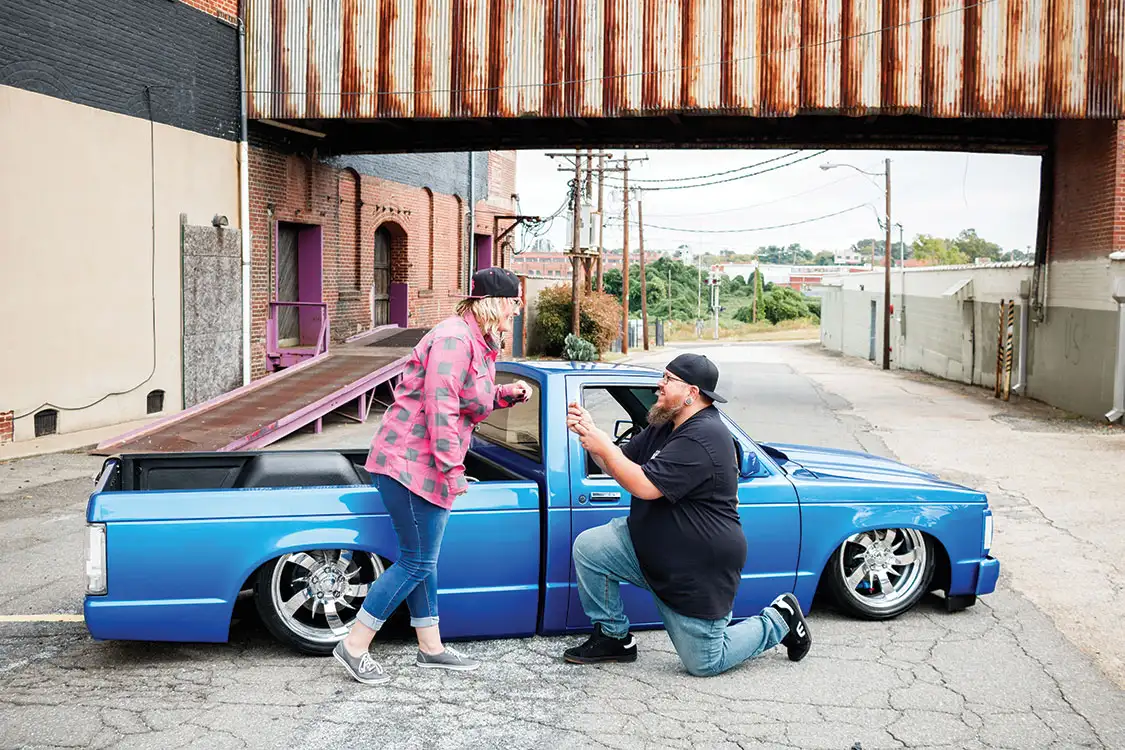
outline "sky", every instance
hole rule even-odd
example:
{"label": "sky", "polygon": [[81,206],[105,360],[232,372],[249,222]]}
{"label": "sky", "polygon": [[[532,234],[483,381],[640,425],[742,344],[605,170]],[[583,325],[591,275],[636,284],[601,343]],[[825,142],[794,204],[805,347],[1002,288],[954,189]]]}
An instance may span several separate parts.
{"label": "sky", "polygon": [[[771,169],[761,174],[706,187],[642,191],[646,249],[673,249],[685,243],[695,252],[750,252],[761,246],[798,244],[814,252],[844,250],[860,239],[884,237],[877,223],[884,213],[884,158],[891,158],[892,221],[901,225],[908,244],[920,233],[952,238],[965,228],[974,228],[978,235],[1007,249],[1027,250],[1035,241],[1040,161],[1038,157],[954,152],[840,150],[814,155],[820,150],[628,150],[629,157],[648,157],[647,161],[631,164],[631,186],[646,184],[636,180],[691,177],[722,172],[774,160],[759,167],[713,178],[719,180]],[[571,161],[528,150],[517,155],[517,190],[522,214],[551,215],[566,198],[566,183],[574,174],[556,171]],[[606,247],[621,247],[621,191],[616,181],[606,188],[606,217],[618,221],[605,229]],[[564,215],[546,233],[557,249],[570,244]],[[754,229],[806,221],[796,226],[748,232],[711,234],[683,230]],[[631,250],[637,247],[635,203],[631,211]],[[878,176],[867,176],[844,165],[822,171],[821,164],[851,164]],[[649,187],[693,184],[689,182],[652,183]],[[843,211],[847,213],[815,221],[808,220]],[[627,152],[608,148],[616,159]],[[892,239],[900,240],[897,225]]]}

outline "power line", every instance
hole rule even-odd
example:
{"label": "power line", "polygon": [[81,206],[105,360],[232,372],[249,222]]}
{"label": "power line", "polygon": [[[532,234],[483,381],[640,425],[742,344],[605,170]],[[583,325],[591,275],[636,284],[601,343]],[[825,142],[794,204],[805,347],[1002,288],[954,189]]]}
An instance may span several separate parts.
{"label": "power line", "polygon": [[862,203],[843,210],[799,221],[768,226],[736,229],[696,229],[660,226],[646,223],[646,228],[685,233],[722,234],[745,233],[756,232],[791,227],[811,223],[838,216],[854,211],[869,205],[869,203]]}
{"label": "power line", "polygon": [[[400,96],[442,94],[477,94],[529,88],[544,88],[564,86],[575,86],[612,80],[624,80],[638,77],[690,71],[703,68],[760,60],[770,55],[784,55],[809,49],[814,49],[863,38],[880,35],[884,32],[908,27],[995,3],[998,0],[980,0],[975,3],[945,10],[915,19],[908,19],[896,24],[810,44],[803,44],[759,54],[644,71],[631,72],[544,83],[520,83],[471,88],[441,88],[421,90],[404,90],[385,92],[362,91],[344,92],[318,91],[315,95],[326,96]],[[258,95],[305,95],[310,92],[303,90],[247,89],[244,93]]]}
{"label": "power line", "polygon": [[677,213],[655,213],[651,215],[660,218],[676,218],[709,216],[748,211],[760,207],[772,205],[813,193],[855,178],[859,175],[849,174],[839,179],[805,190],[763,202],[744,206],[705,212]]}
{"label": "power line", "polygon": [[689,185],[670,185],[642,188],[646,192],[674,190],[714,186],[752,177],[757,176],[789,167],[827,153],[827,148],[810,154],[799,159],[755,172],[748,173],[709,182]]}
{"label": "power line", "polygon": [[776,157],[752,164],[725,171],[710,174],[687,177],[657,178],[635,178],[633,182],[644,183],[658,183],[681,182],[710,179],[727,175],[746,170],[751,169],[784,159],[801,152],[798,150]]}

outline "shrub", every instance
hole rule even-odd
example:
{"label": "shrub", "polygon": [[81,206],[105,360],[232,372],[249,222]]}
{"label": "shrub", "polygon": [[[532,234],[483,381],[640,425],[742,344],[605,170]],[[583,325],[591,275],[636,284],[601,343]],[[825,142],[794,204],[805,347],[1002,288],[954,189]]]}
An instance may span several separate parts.
{"label": "shrub", "polygon": [[[566,338],[571,331],[572,308],[571,301],[571,288],[567,283],[542,290],[539,295],[536,323],[536,331],[543,353],[553,357],[561,355],[566,345]],[[595,291],[582,295],[580,307],[580,337],[593,346],[597,354],[606,351],[620,335],[621,325],[620,302],[608,294]]]}
{"label": "shrub", "polygon": [[735,312],[734,316],[735,320],[745,323],[753,323],[753,310],[751,305],[747,305],[742,307],[741,307]]}
{"label": "shrub", "polygon": [[597,358],[597,352],[593,344],[571,334],[567,334],[563,353],[563,358],[573,361],[591,361]]}
{"label": "shrub", "polygon": [[803,296],[794,289],[784,286],[778,286],[763,295],[763,314],[772,323],[776,325],[779,321],[808,317],[810,313],[808,306]]}
{"label": "shrub", "polygon": [[806,303],[809,311],[809,314],[819,320],[821,316],[822,302],[820,298],[811,297],[813,298],[805,298]]}

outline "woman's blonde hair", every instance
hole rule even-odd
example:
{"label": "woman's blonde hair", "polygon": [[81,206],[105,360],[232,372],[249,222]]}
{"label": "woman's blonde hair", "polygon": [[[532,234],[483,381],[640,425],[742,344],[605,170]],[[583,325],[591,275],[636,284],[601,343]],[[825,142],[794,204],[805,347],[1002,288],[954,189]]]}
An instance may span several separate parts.
{"label": "woman's blonde hair", "polygon": [[503,318],[508,315],[508,298],[494,297],[464,299],[458,304],[456,310],[457,314],[463,316],[468,312],[472,313],[484,334],[499,342],[501,338],[500,324]]}

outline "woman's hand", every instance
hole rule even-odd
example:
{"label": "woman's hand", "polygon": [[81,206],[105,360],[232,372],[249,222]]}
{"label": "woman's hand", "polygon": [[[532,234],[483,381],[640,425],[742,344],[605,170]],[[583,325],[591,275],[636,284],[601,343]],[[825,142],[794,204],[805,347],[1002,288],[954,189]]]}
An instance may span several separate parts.
{"label": "woman's hand", "polygon": [[532,393],[530,385],[525,380],[517,380],[513,385],[512,390],[512,394],[515,400],[519,402],[525,402],[530,398]]}

